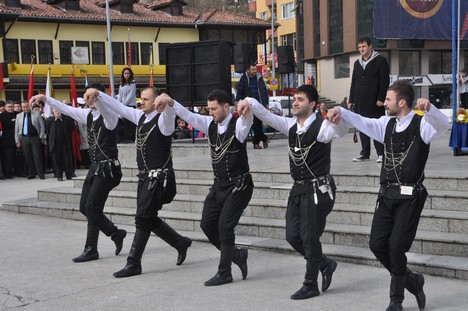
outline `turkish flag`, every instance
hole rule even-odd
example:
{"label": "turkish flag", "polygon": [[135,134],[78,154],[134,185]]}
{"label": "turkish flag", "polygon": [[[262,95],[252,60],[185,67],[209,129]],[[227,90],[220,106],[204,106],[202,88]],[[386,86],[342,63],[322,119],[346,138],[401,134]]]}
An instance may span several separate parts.
{"label": "turkish flag", "polygon": [[70,84],[71,88],[70,93],[71,91],[71,100],[73,107],[78,107],[77,96],[77,92],[76,88],[74,70],[72,66],[71,80]]}

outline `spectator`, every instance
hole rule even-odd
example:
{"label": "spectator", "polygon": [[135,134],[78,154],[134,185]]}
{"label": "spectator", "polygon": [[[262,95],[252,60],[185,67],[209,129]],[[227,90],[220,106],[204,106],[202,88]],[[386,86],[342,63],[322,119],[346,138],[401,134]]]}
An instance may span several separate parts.
{"label": "spectator", "polygon": [[46,140],[44,121],[39,112],[31,111],[29,104],[30,103],[24,102],[21,105],[23,112],[17,115],[15,129],[15,142],[17,147],[22,149],[28,168],[28,179],[34,179],[37,173],[41,179],[45,179],[43,164],[43,156],[41,148],[41,142]]}
{"label": "spectator", "polygon": [[17,102],[14,102],[14,112],[17,113],[17,114],[22,112],[21,104]]}
{"label": "spectator", "polygon": [[347,97],[344,97],[343,101],[340,103],[340,107],[345,108],[343,109],[348,109],[348,106]]}
{"label": "spectator", "polygon": [[463,68],[460,73],[460,84],[459,88],[460,92],[460,107],[467,109],[468,109],[468,85],[467,70],[464,68]]}
{"label": "spectator", "polygon": [[[358,40],[358,47],[361,57],[355,62],[352,76],[348,108],[353,110],[358,114],[364,117],[373,118],[379,118],[385,114],[384,103],[387,89],[389,85],[389,65],[386,59],[377,52],[372,49],[372,40],[368,37],[363,37]],[[359,156],[353,159],[354,162],[359,162],[369,160],[371,151],[369,136],[361,132],[360,135],[362,149]],[[382,144],[374,139],[374,144],[377,154],[377,163],[382,163],[384,149]]]}
{"label": "spectator", "polygon": [[71,146],[72,133],[74,126],[74,122],[71,118],[64,116],[57,110],[53,109],[53,115],[47,119],[45,123],[48,142],[48,150],[53,164],[55,175],[58,181],[63,181],[63,171],[68,181],[71,180],[73,171],[72,166],[72,157],[71,152],[72,144]]}
{"label": "spectator", "polygon": [[16,115],[13,110],[14,106],[12,101],[7,101],[4,112],[0,114],[0,121],[2,124],[3,130],[3,134],[0,140],[0,144],[1,148],[0,150],[2,161],[2,168],[4,176],[9,179],[13,178],[14,172],[16,155],[15,132],[15,125]]}
{"label": "spectator", "polygon": [[319,107],[319,111],[323,118],[325,118],[327,115],[328,110],[326,104],[324,102],[320,102]]}
{"label": "spectator", "polygon": [[[121,85],[120,83],[117,99],[126,106],[136,108],[136,84],[134,80],[134,74],[131,68],[126,67],[122,70],[121,77]],[[134,142],[135,138],[135,133],[136,125],[126,119],[123,119],[124,139],[121,143],[130,143]]]}
{"label": "spectator", "polygon": [[[257,72],[257,68],[255,63],[250,63],[248,69],[242,76],[237,86],[237,93],[236,100],[235,104],[241,100],[247,97],[251,97],[256,99],[260,104],[267,108],[268,104],[268,95],[266,86],[264,81],[261,75]],[[254,149],[262,149],[259,144],[261,140],[263,143],[263,148],[268,148],[268,141],[266,136],[263,132],[262,121],[255,116],[253,121],[252,130],[254,134],[252,141]]]}
{"label": "spectator", "polygon": [[174,139],[185,139],[190,138],[190,131],[187,127],[186,123],[183,119],[179,118],[177,118],[177,126],[175,130],[173,135]]}

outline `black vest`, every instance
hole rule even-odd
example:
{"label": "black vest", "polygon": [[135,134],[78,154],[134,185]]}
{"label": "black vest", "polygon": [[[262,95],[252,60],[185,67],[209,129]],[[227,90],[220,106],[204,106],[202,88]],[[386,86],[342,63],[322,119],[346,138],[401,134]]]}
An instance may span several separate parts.
{"label": "black vest", "polygon": [[87,118],[88,144],[89,142],[89,153],[91,161],[96,162],[107,160],[114,160],[118,158],[117,139],[117,126],[114,130],[109,130],[105,127],[104,120],[101,114],[97,120],[93,120],[93,116],[90,111]]}
{"label": "black vest", "polygon": [[146,119],[145,114],[140,118],[137,129],[136,137],[137,151],[137,164],[139,170],[150,170],[164,167],[167,168],[172,168],[171,148],[172,140],[172,136],[166,136],[161,133],[158,124],[158,120],[161,114],[157,114],[150,122],[143,123]]}
{"label": "black vest", "polygon": [[408,127],[404,131],[399,133],[395,132],[396,118],[392,118],[388,123],[386,129],[384,142],[385,152],[385,160],[381,170],[380,181],[382,185],[389,183],[398,183],[398,179],[402,185],[412,185],[424,181],[424,170],[428,157],[430,146],[423,141],[420,134],[420,125],[422,117],[415,114]]}
{"label": "black vest", "polygon": [[[249,167],[246,146],[246,142],[242,143],[235,137],[235,131],[237,118],[233,116],[229,123],[226,131],[222,134],[218,136],[218,124],[212,121],[209,127],[208,132],[214,175],[219,178],[224,178],[235,177],[249,172]],[[233,139],[230,144],[226,145],[229,140]]]}
{"label": "black vest", "polygon": [[[329,174],[330,170],[330,163],[331,143],[322,143],[317,141],[317,137],[323,122],[323,119],[320,113],[316,113],[316,120],[312,122],[307,131],[299,135],[297,133],[297,123],[289,129],[289,146],[290,150],[289,154],[290,162],[290,172],[293,179],[296,180],[313,179],[314,175],[317,177]],[[310,147],[309,152],[305,149]]]}

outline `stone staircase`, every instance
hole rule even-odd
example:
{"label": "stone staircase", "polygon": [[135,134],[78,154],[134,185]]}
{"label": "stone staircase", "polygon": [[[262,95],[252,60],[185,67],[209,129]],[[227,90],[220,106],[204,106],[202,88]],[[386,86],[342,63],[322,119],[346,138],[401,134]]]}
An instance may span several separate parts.
{"label": "stone staircase", "polygon": [[[425,184],[430,192],[421,217],[418,233],[408,256],[408,263],[415,270],[430,274],[462,279],[468,279],[468,192],[468,180],[464,178],[434,178],[426,178]],[[369,235],[379,182],[378,176],[352,173],[333,175],[338,186],[335,206],[328,218],[326,228],[322,238],[324,252],[332,257],[342,261],[373,265],[380,265],[368,248]],[[281,172],[252,171],[255,188],[251,202],[245,211],[236,230],[237,242],[253,248],[282,251],[292,251],[285,239],[285,220],[286,200],[292,183],[289,174]],[[201,167],[180,169],[176,167],[177,187],[178,193],[172,203],[164,206],[159,215],[175,228],[197,240],[207,241],[199,227],[204,199],[212,182],[213,176],[210,169]],[[83,220],[78,204],[84,177],[74,179],[74,188],[64,187],[38,191],[37,198],[17,201],[3,204],[2,209],[19,212]],[[106,203],[105,211],[114,223],[133,225],[136,203],[137,169],[127,166],[121,184],[111,192]]]}

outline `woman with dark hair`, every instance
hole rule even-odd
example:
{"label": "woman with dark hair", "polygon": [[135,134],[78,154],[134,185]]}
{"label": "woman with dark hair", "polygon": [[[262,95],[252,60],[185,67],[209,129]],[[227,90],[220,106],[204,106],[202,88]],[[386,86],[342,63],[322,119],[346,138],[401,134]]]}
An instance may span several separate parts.
{"label": "woman with dark hair", "polygon": [[[122,70],[121,77],[121,83],[119,87],[118,98],[116,98],[126,106],[131,107],[136,107],[136,84],[134,80],[134,74],[131,68],[126,67]],[[124,138],[124,142],[131,143],[129,142],[134,142],[135,136],[135,125],[127,120],[123,118]]]}

